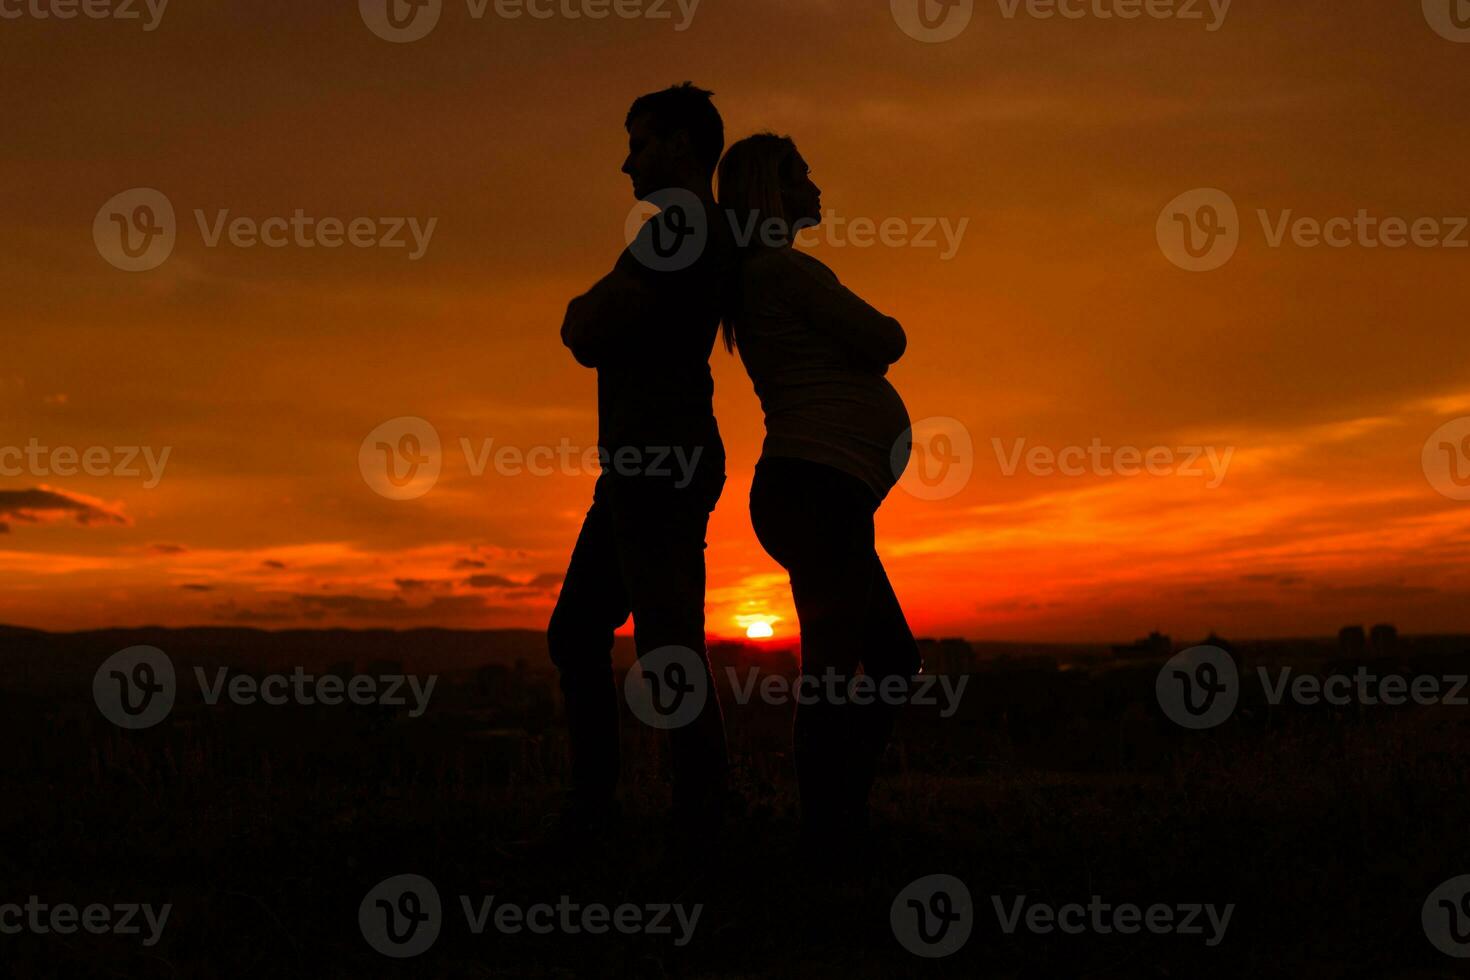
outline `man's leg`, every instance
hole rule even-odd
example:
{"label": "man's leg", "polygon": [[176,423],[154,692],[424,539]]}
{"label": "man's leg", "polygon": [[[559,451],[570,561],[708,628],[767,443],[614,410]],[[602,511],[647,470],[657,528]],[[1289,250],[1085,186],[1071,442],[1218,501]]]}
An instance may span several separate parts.
{"label": "man's leg", "polygon": [[619,770],[617,693],[613,680],[611,653],[615,630],[626,621],[630,609],[617,556],[611,515],[601,487],[584,521],[547,632],[551,658],[559,670],[568,726],[572,767],[572,806],[587,816],[613,806]]}
{"label": "man's leg", "polygon": [[614,508],[618,548],[633,616],[636,648],[640,657],[665,646],[678,646],[693,651],[702,667],[708,697],[700,714],[691,723],[669,731],[674,778],[675,821],[694,830],[715,818],[723,806],[727,782],[728,756],[722,715],[705,645],[705,561],[706,533],[713,501],[708,493],[626,484]]}

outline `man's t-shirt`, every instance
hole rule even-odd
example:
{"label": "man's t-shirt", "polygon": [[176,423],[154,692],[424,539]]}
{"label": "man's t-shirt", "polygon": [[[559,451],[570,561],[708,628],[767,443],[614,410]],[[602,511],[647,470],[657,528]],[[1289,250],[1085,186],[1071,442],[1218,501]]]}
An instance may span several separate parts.
{"label": "man's t-shirt", "polygon": [[728,226],[712,203],[706,205],[704,240],[697,259],[683,269],[659,270],[640,260],[635,245],[623,252],[616,268],[640,286],[633,297],[611,303],[616,324],[598,337],[595,364],[598,374],[599,445],[605,466],[613,475],[679,482],[693,469],[724,475],[724,451],[712,406],[713,382],[709,364],[733,267],[734,247]]}

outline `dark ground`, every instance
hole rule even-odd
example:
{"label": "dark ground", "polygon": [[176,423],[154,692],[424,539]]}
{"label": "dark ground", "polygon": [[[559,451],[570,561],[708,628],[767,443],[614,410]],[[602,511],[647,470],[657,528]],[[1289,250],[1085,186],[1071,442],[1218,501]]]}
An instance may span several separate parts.
{"label": "dark ground", "polygon": [[[1060,671],[1047,662],[981,661],[955,717],[942,721],[934,708],[908,708],[877,791],[875,836],[840,875],[816,873],[799,856],[785,707],[725,704],[744,808],[696,860],[679,859],[665,833],[666,786],[658,736],[625,717],[628,830],[597,858],[542,847],[544,819],[558,805],[565,746],[552,678],[527,634],[265,634],[237,631],[48,635],[0,630],[0,781],[0,902],[171,902],[175,908],[155,948],[123,936],[0,935],[0,975],[16,977],[1039,977],[1453,977],[1468,971],[1425,940],[1419,910],[1436,884],[1470,870],[1470,707],[1268,708],[1249,684],[1237,716],[1215,731],[1187,732],[1166,721],[1153,699],[1158,663],[1091,663]],[[183,697],[166,722],[143,732],[120,731],[91,702],[91,675],[108,654],[138,642],[168,650],[183,677],[195,662],[275,669],[353,661],[360,672],[392,650],[408,670],[444,672],[430,710],[418,719],[380,708],[206,706]],[[457,907],[459,894],[520,901],[704,903],[692,943],[680,949],[667,936],[471,936]],[[1226,939],[1211,949],[1202,936],[1003,934],[989,898],[1025,894],[1040,902],[1235,903]],[[437,944],[416,959],[392,961],[367,946],[356,921],[362,896],[383,877],[410,872],[429,877],[444,898],[447,919]],[[910,880],[939,872],[963,879],[976,899],[976,929],[965,948],[944,960],[921,960],[899,945],[889,925],[889,904]],[[1441,643],[1399,657],[1416,672],[1456,673],[1470,667],[1465,648]],[[1247,661],[1284,657],[1325,670],[1332,649],[1303,644],[1242,651]],[[473,651],[493,642],[505,647],[477,659]]]}

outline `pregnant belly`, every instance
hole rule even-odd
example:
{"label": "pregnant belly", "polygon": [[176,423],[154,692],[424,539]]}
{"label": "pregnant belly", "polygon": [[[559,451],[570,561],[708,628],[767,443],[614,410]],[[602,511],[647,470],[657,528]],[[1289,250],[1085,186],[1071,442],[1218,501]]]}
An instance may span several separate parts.
{"label": "pregnant belly", "polygon": [[773,388],[760,393],[766,414],[768,432],[798,436],[835,438],[851,446],[861,446],[873,452],[887,453],[910,426],[908,413],[898,393],[884,377],[844,378],[783,388]]}

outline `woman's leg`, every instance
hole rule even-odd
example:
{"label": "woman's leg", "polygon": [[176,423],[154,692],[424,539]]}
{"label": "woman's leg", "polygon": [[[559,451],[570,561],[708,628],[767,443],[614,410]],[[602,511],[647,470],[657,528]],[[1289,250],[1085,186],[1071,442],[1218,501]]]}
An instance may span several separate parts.
{"label": "woman's leg", "polygon": [[871,556],[873,572],[861,661],[865,672],[883,695],[862,713],[859,735],[854,746],[852,780],[848,788],[850,807],[865,820],[869,797],[880,760],[890,741],[897,717],[910,692],[912,678],[920,672],[921,656],[915,639],[878,555],[874,552]]}
{"label": "woman's leg", "polygon": [[752,521],[763,547],[788,571],[800,623],[802,659],[801,695],[795,712],[794,747],[805,830],[818,838],[848,829],[857,818],[855,792],[871,765],[858,758],[870,751],[858,745],[872,740],[862,732],[879,724],[866,719],[876,705],[852,704],[850,683],[863,653],[875,572],[882,570],[873,551],[872,505],[865,500],[866,488],[851,477],[823,465],[775,458],[760,463],[751,495]]}

